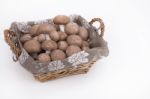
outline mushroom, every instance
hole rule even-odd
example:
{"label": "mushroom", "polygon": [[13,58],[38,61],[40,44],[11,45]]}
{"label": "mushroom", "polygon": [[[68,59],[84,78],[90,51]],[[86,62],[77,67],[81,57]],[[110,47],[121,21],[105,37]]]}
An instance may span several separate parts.
{"label": "mushroom", "polygon": [[32,53],[36,53],[41,51],[40,43],[36,40],[30,40],[24,43],[24,48],[28,51],[26,52]]}
{"label": "mushroom", "polygon": [[80,47],[79,47],[75,45],[70,45],[66,50],[66,52],[67,56],[71,56],[73,54],[81,51]]}
{"label": "mushroom", "polygon": [[58,41],[60,37],[59,33],[56,31],[51,31],[53,32],[49,33],[50,38],[55,41]]}
{"label": "mushroom", "polygon": [[44,34],[40,34],[38,37],[38,41],[41,42],[45,41],[46,39],[46,35]]}
{"label": "mushroom", "polygon": [[82,40],[80,36],[76,35],[70,35],[69,37],[68,35],[67,42],[69,45],[76,45],[80,47],[82,44]]}
{"label": "mushroom", "polygon": [[67,16],[63,15],[58,15],[54,17],[53,22],[56,24],[60,25],[67,24],[70,20],[71,19]]}
{"label": "mushroom", "polygon": [[51,53],[51,58],[53,61],[56,60],[62,60],[66,58],[66,54],[61,50],[59,49],[55,49],[57,50],[53,50]]}
{"label": "mushroom", "polygon": [[56,31],[56,29],[53,25],[47,24],[40,24],[38,29],[37,32],[39,34],[53,32],[51,31]]}
{"label": "mushroom", "polygon": [[49,40],[44,40],[46,41],[42,42],[41,47],[43,50],[49,50],[49,51],[57,49],[57,43],[55,41]]}
{"label": "mushroom", "polygon": [[37,35],[37,31],[39,27],[39,25],[37,24],[35,25],[33,25],[29,30],[30,34],[33,35]]}
{"label": "mushroom", "polygon": [[82,50],[85,50],[90,49],[88,41],[83,41],[82,44],[82,48],[81,46]]}
{"label": "mushroom", "polygon": [[89,43],[87,41],[83,41],[82,44],[83,47],[89,47]]}
{"label": "mushroom", "polygon": [[64,51],[67,49],[68,45],[66,41],[59,41],[58,44],[58,48]]}
{"label": "mushroom", "polygon": [[46,38],[46,40],[51,40],[51,39],[49,35],[50,34],[45,34]]}
{"label": "mushroom", "polygon": [[59,31],[58,34],[59,32],[60,40],[65,40],[67,38],[67,34],[64,32]]}
{"label": "mushroom", "polygon": [[51,60],[49,54],[44,53],[40,53],[42,54],[39,54],[37,60],[40,62],[49,62]]}
{"label": "mushroom", "polygon": [[32,39],[31,35],[29,34],[25,34],[21,36],[20,41],[23,43]]}
{"label": "mushroom", "polygon": [[65,26],[65,32],[70,35],[73,34],[77,34],[79,31],[79,27],[77,23],[71,22],[69,23]]}
{"label": "mushroom", "polygon": [[82,27],[80,27],[79,32],[80,37],[84,40],[87,40],[88,38],[88,32],[86,28]]}

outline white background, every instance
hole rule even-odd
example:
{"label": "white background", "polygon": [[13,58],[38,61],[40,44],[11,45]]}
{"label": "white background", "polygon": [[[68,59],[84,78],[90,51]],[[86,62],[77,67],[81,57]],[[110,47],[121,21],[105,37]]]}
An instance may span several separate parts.
{"label": "white background", "polygon": [[[0,99],[71,99],[135,99],[150,99],[150,43],[150,0],[71,0],[7,0],[0,0]],[[60,14],[64,14],[68,15],[73,14],[79,14],[86,18],[89,22],[91,18],[100,17],[105,21],[106,29],[104,38],[108,41],[110,52],[109,57],[103,59],[97,62],[86,75],[79,75],[60,79],[51,81],[45,83],[41,83],[35,80],[30,73],[23,69],[18,62],[16,63],[12,61],[12,54],[8,46],[4,41],[3,30],[10,27],[11,22],[16,21],[22,21],[37,20],[46,19],[54,16]]]}

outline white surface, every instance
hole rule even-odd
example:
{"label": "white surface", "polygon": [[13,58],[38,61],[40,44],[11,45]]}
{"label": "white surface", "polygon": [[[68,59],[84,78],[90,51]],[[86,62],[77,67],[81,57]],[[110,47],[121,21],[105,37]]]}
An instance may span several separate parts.
{"label": "white surface", "polygon": [[[7,0],[1,0],[0,3],[0,42],[0,99],[71,99],[135,99],[150,99],[150,64],[149,60],[150,54],[150,44],[149,46],[150,38],[150,0],[71,0]],[[8,46],[4,41],[3,30],[9,27],[11,22],[16,21],[22,21],[37,20],[49,18],[59,14],[64,14],[68,15],[73,14],[79,14],[89,20],[94,17],[101,17],[104,21],[106,25],[105,39],[107,40],[109,45],[110,52],[110,56],[97,62],[86,75],[79,75],[51,81],[44,83],[40,83],[34,80],[31,74],[22,68],[19,64],[12,61],[12,55],[10,50]]]}

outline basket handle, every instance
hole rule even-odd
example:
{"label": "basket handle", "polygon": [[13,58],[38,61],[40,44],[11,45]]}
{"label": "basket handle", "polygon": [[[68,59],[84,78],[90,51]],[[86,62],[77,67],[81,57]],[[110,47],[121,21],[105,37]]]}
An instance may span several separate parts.
{"label": "basket handle", "polygon": [[12,31],[8,30],[4,30],[4,34],[5,40],[10,47],[12,51],[15,55],[14,57],[13,55],[13,61],[17,61],[21,53],[21,50],[17,42],[14,41],[15,36],[16,38],[16,33]]}
{"label": "basket handle", "polygon": [[89,24],[93,25],[93,23],[97,21],[98,23],[99,21],[100,25],[97,29],[98,30],[100,30],[100,33],[97,33],[101,36],[99,37],[103,37],[104,36],[105,26],[103,20],[100,18],[93,18],[89,23]]}

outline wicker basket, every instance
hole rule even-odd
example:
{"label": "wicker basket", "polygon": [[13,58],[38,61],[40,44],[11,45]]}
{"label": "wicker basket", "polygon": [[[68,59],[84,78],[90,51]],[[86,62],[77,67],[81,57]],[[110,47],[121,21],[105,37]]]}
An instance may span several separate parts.
{"label": "wicker basket", "polygon": [[[81,74],[87,73],[92,65],[99,59],[101,59],[102,56],[107,56],[109,52],[108,50],[107,43],[108,42],[105,42],[103,38],[104,32],[104,25],[103,21],[99,18],[93,18],[88,24],[94,32],[99,41],[97,42],[100,42],[101,46],[94,45],[94,47],[90,50],[86,52],[89,53],[89,57],[93,57],[88,60],[87,62],[83,63],[77,64],[74,66],[68,66],[61,68],[49,71],[43,72],[42,73],[40,69],[40,72],[36,72],[36,70],[31,67],[29,69],[29,65],[33,62],[33,63],[35,62],[31,59],[27,59],[26,61],[28,62],[24,65],[19,59],[19,58],[22,58],[22,55],[24,51],[21,44],[20,43],[18,35],[21,32],[18,32],[18,28],[16,24],[17,23],[12,23],[11,28],[4,31],[5,40],[8,44],[10,47],[12,51],[15,55],[13,58],[14,61],[18,61],[19,60],[20,64],[26,69],[33,74],[36,80],[43,82],[54,79],[58,78],[72,75]],[[92,24],[96,21],[100,23],[100,26],[97,30]],[[76,16],[81,19],[83,20],[81,21],[87,21],[80,16]],[[28,22],[28,24],[32,24],[35,22]],[[92,38],[92,37],[90,38],[94,40],[96,38]],[[97,32],[100,31],[100,34]],[[37,22],[36,24],[38,24]],[[92,55],[93,53],[93,56]]]}

